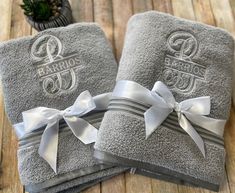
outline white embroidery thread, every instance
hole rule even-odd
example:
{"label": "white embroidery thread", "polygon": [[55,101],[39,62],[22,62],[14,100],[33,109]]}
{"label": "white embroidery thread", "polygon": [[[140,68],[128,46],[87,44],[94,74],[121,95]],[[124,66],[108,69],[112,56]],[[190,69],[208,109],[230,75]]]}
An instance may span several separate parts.
{"label": "white embroidery thread", "polygon": [[206,69],[203,65],[196,63],[192,61],[192,57],[197,53],[198,47],[198,43],[195,37],[191,34],[187,32],[183,31],[176,31],[169,36],[167,40],[167,45],[169,50],[173,55],[166,54],[164,62],[165,66],[163,73],[162,79],[171,89],[186,93],[192,91],[195,85],[196,80],[204,80],[205,73]]}
{"label": "white embroidery thread", "polygon": [[31,54],[37,65],[37,74],[41,82],[43,89],[46,94],[51,95],[66,93],[70,91],[74,90],[77,82],[76,71],[78,68],[79,63],[80,65],[80,60],[77,54],[72,54],[68,56],[64,57],[61,55],[63,48],[61,41],[57,37],[50,35],[43,35],[36,40],[33,44],[31,48]]}

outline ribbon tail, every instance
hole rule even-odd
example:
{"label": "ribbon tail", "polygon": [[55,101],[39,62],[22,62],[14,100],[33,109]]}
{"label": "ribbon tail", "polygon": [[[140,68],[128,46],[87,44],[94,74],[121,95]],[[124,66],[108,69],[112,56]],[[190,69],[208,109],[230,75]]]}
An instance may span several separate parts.
{"label": "ribbon tail", "polygon": [[90,124],[85,120],[81,118],[73,116],[69,117],[64,117],[64,119],[71,130],[75,136],[85,144],[89,144],[95,142],[97,138],[98,131],[95,127]]}
{"label": "ribbon tail", "polygon": [[172,93],[169,89],[163,82],[159,81],[157,81],[154,85],[154,86],[152,90],[153,91],[154,91],[162,97],[166,102],[166,103],[170,104],[174,104],[175,103],[175,99]]}
{"label": "ribbon tail", "polygon": [[181,109],[185,109],[186,111],[182,112],[185,114],[184,112],[188,112],[197,115],[209,115],[210,113],[210,97],[208,96],[202,96],[204,97],[200,97],[188,99],[181,102],[180,103]]}
{"label": "ribbon tail", "polygon": [[24,122],[20,122],[22,123],[18,123],[14,125],[14,129],[16,134],[18,138],[19,139],[23,138],[27,132],[25,131]]}
{"label": "ribbon tail", "polygon": [[180,125],[188,134],[193,140],[196,144],[203,155],[205,159],[205,151],[204,142],[200,135],[197,132],[192,126],[190,123],[183,114],[178,114],[179,119],[179,123]]}
{"label": "ribbon tail", "polygon": [[58,141],[59,122],[55,121],[53,122],[48,124],[44,131],[42,135],[40,144],[38,152],[41,157],[47,162],[54,171],[56,174],[57,172],[57,160],[58,142]]}
{"label": "ribbon tail", "polygon": [[73,116],[75,116],[79,114],[79,116],[85,115],[86,114],[92,110],[93,110],[97,107],[96,106],[92,97],[89,91],[88,90],[84,91],[77,97],[77,98],[74,104],[66,110],[70,109],[66,113],[66,115]]}
{"label": "ribbon tail", "polygon": [[168,108],[161,108],[152,106],[152,107],[147,110],[144,114],[145,123],[146,139],[158,128],[171,112],[172,110]]}
{"label": "ribbon tail", "polygon": [[185,116],[192,122],[197,125],[215,134],[221,137],[223,137],[224,129],[225,123],[226,125],[226,120],[219,119],[215,119],[199,115],[197,115],[185,112]]}
{"label": "ribbon tail", "polygon": [[106,93],[98,95],[94,97],[93,98],[96,106],[95,110],[106,110],[108,107],[112,94],[113,93]]}

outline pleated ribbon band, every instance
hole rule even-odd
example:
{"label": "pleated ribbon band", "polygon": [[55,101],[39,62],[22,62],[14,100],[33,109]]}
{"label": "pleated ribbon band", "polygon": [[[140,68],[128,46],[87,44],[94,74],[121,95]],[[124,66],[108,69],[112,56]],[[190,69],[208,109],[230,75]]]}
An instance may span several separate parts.
{"label": "pleated ribbon band", "polygon": [[23,122],[14,125],[15,131],[17,135],[20,140],[37,131],[44,126],[46,126],[42,134],[39,149],[38,151],[40,156],[47,161],[56,174],[57,171],[57,156],[58,146],[59,124],[61,119],[67,124],[69,128],[77,138],[85,144],[89,144],[96,141],[97,135],[98,130],[84,119],[81,117],[93,111],[103,111],[107,109],[111,94],[110,93],[106,93],[92,97],[88,91],[83,91],[77,98],[74,104],[70,107],[64,110],[60,110],[43,107],[39,107],[26,111],[22,113],[23,117]]}
{"label": "pleated ribbon band", "polygon": [[226,120],[210,118],[204,115],[210,115],[210,96],[205,96],[188,99],[180,102],[176,102],[174,96],[164,83],[157,81],[151,91],[135,82],[127,80],[118,81],[112,94],[111,101],[110,100],[109,110],[124,110],[140,116],[144,116],[145,123],[146,141],[152,133],[161,125],[172,128],[173,127],[179,127],[180,130],[184,131],[192,138],[204,157],[205,157],[205,151],[204,142],[202,138],[206,137],[219,144],[223,145],[222,139],[224,127]]}

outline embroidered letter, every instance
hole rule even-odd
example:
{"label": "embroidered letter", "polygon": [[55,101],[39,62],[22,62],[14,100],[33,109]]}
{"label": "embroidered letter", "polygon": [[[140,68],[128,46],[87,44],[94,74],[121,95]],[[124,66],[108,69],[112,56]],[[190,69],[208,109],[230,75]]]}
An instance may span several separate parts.
{"label": "embroidered letter", "polygon": [[191,34],[187,32],[181,31],[176,31],[169,36],[167,40],[167,45],[170,53],[174,54],[166,54],[164,62],[165,66],[162,78],[167,85],[172,89],[179,90],[186,93],[192,91],[195,85],[196,80],[204,80],[205,72],[206,69],[205,66],[196,63],[192,61],[192,57],[196,54],[198,47],[198,43],[195,37]]}

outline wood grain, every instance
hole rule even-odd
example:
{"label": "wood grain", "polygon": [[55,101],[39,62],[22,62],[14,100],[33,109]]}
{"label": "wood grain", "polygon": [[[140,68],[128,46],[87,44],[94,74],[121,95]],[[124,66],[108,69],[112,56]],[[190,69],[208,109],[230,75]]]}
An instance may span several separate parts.
{"label": "wood grain", "polygon": [[101,193],[100,188],[100,184],[101,183],[97,184],[91,187],[84,191],[81,192],[83,193]]}
{"label": "wood grain", "polygon": [[174,15],[180,17],[191,20],[195,20],[194,9],[193,10],[193,5],[191,0],[182,0],[180,1],[176,0],[172,0],[172,6]]}
{"label": "wood grain", "polygon": [[4,3],[0,3],[0,9],[2,12],[1,17],[0,28],[1,26],[0,35],[0,41],[8,40],[10,37],[11,20],[12,6],[13,1],[11,0],[5,0],[5,2]]}
{"label": "wood grain", "polygon": [[[7,193],[17,192],[18,193],[24,192],[23,188],[19,180],[18,172],[17,167],[17,158],[16,154],[17,146],[17,141],[15,135],[9,122],[6,116],[3,116],[3,128],[1,128],[3,133],[2,134],[2,152],[1,167],[2,171],[1,176],[1,180],[2,192]],[[19,4],[22,2],[18,0],[13,0],[15,1],[9,2],[12,7],[8,10],[11,17],[8,21],[11,21],[11,25],[10,32],[8,29],[8,32],[10,36],[10,38],[17,38],[26,35],[30,35],[31,30],[30,26],[26,23],[24,16],[19,6]],[[1,111],[5,110],[2,107]],[[3,114],[3,112],[0,113]]]}
{"label": "wood grain", "polygon": [[154,10],[157,10],[158,11],[172,14],[173,12],[171,0],[153,0],[153,6]]}
{"label": "wood grain", "polygon": [[233,16],[232,9],[231,9],[229,0],[222,0],[224,1],[218,0],[210,0],[212,10],[215,18],[216,24],[219,27],[224,28],[227,30],[235,37],[235,20]]}
{"label": "wood grain", "polygon": [[152,193],[151,180],[150,178],[143,176],[139,175],[135,175],[128,173],[127,172],[125,176],[126,178],[126,192],[131,193]]}
{"label": "wood grain", "polygon": [[[213,14],[210,3],[210,0],[193,0],[193,4],[195,17],[196,20],[207,24],[210,25],[215,25],[215,22]],[[206,10],[208,11],[205,11]]]}
{"label": "wood grain", "polygon": [[[12,8],[12,0],[6,0],[5,3],[0,3],[0,8],[2,11],[0,26],[0,41],[4,41],[9,39],[10,37],[11,18]],[[4,123],[4,119],[5,115],[4,108],[2,92],[2,87],[0,83],[0,178],[0,190],[1,190],[3,186],[2,181],[2,173],[4,168],[3,167],[2,163],[3,147],[3,139]]]}
{"label": "wood grain", "polygon": [[[228,179],[226,174],[225,173],[225,177],[224,181],[221,186],[219,192],[222,193],[232,193],[232,191],[230,189]],[[210,191],[208,191],[212,193],[214,192]]]}
{"label": "wood grain", "polygon": [[24,36],[27,36],[31,34],[31,29],[30,25],[26,22],[25,17],[19,5],[20,3],[21,5],[21,0],[14,0],[12,6],[11,26],[11,34],[10,32],[11,38],[16,38]]}
{"label": "wood grain", "polygon": [[131,1],[133,2],[133,11],[135,14],[138,13],[148,11],[153,9],[153,4],[152,0],[144,0],[146,1],[140,0],[135,0]]}
{"label": "wood grain", "polygon": [[[0,192],[2,193],[3,191],[3,187],[5,190],[5,185],[3,180],[3,176],[5,171],[5,168],[3,162],[3,157],[5,157],[5,155],[3,154],[5,150],[5,148],[3,144],[4,130],[4,122],[5,116],[3,100],[2,91],[2,87],[0,83],[0,86],[0,128]],[[0,4],[0,8],[3,12],[2,13],[2,20],[0,23],[0,41],[4,41],[9,39],[10,37],[11,18],[12,8],[12,2],[11,0],[7,0],[4,4]]]}
{"label": "wood grain", "polygon": [[113,27],[114,27],[113,23],[112,6],[112,0],[95,0],[94,3],[94,21],[98,23],[102,28],[104,31],[106,35],[106,36],[112,45],[114,46],[114,38]]}
{"label": "wood grain", "polygon": [[151,179],[152,183],[152,192],[155,193],[181,193],[178,191],[178,187],[177,184],[166,182],[159,180],[155,179]]}
{"label": "wood grain", "polygon": [[17,141],[11,126],[5,117],[4,122],[4,128],[3,137],[2,144],[3,142],[2,153],[3,154],[2,158],[1,167],[2,165],[1,182],[2,190],[0,190],[1,193],[13,193],[11,192],[17,193],[21,193],[23,192],[23,188],[20,182],[18,174],[17,165],[17,158],[16,154],[17,146]]}
{"label": "wood grain", "polygon": [[[172,14],[176,16],[192,20],[196,20],[207,24],[225,28],[235,37],[235,0],[145,0],[147,1],[139,0],[70,0],[72,8],[74,20],[76,22],[97,22],[102,28],[113,47],[117,60],[120,60],[122,50],[125,36],[126,26],[129,19],[133,14],[143,12],[152,9]],[[213,193],[205,189],[182,186],[166,182],[137,175],[125,173],[90,188],[82,193],[200,193]],[[0,193],[24,193],[23,187],[20,184],[17,169],[16,151],[17,147],[16,137],[5,115],[2,94],[0,94],[0,186]],[[37,31],[33,29],[27,24],[21,10],[18,5],[21,3],[21,0],[4,0],[4,3],[0,3],[1,16],[0,29],[0,42],[9,39],[37,33]],[[225,130],[225,144],[227,152],[226,168],[227,174],[224,184],[221,188],[220,193],[235,193],[235,112],[233,107],[230,114],[230,119],[227,124]],[[235,103],[235,86],[234,88],[234,105]]]}
{"label": "wood grain", "polygon": [[113,0],[113,11],[114,29],[114,36],[115,54],[118,61],[120,59],[123,46],[126,28],[126,25],[128,20],[131,16],[133,12],[132,8],[132,4],[131,0]]}
{"label": "wood grain", "polygon": [[[4,121],[5,115],[4,108],[3,97],[1,93],[0,98],[0,193],[3,188],[3,184],[2,180],[4,167],[3,169],[3,162],[2,158],[3,152],[3,139],[4,133],[3,135],[4,125]],[[2,87],[0,84],[0,91],[2,91]]]}
{"label": "wood grain", "polygon": [[92,22],[94,21],[93,10],[93,1],[91,0],[70,0],[71,7],[72,9],[73,17],[75,22]]}
{"label": "wood grain", "polygon": [[[227,30],[235,37],[235,20],[230,4],[234,6],[234,3],[230,3],[228,0],[221,1],[219,0],[213,0],[209,1],[211,2],[212,11],[213,11],[217,27],[225,28]],[[235,104],[235,79],[233,79],[233,104]],[[235,63],[234,66],[234,70],[233,74],[235,75]],[[234,0],[232,1],[234,2]],[[233,8],[234,10],[234,7]]]}
{"label": "wood grain", "polygon": [[101,192],[104,193],[111,193],[109,192],[116,193],[124,193],[126,192],[125,179],[124,174],[121,174],[116,177],[114,177],[109,180],[102,182],[101,188]]}
{"label": "wood grain", "polygon": [[230,0],[230,4],[233,14],[234,18],[235,16],[235,0]]}
{"label": "wood grain", "polygon": [[231,193],[234,193],[235,191],[235,147],[235,112],[234,107],[231,109],[230,118],[225,128],[225,135],[224,133],[225,139],[225,145],[227,154],[226,167],[227,174],[228,178],[229,186]]}

